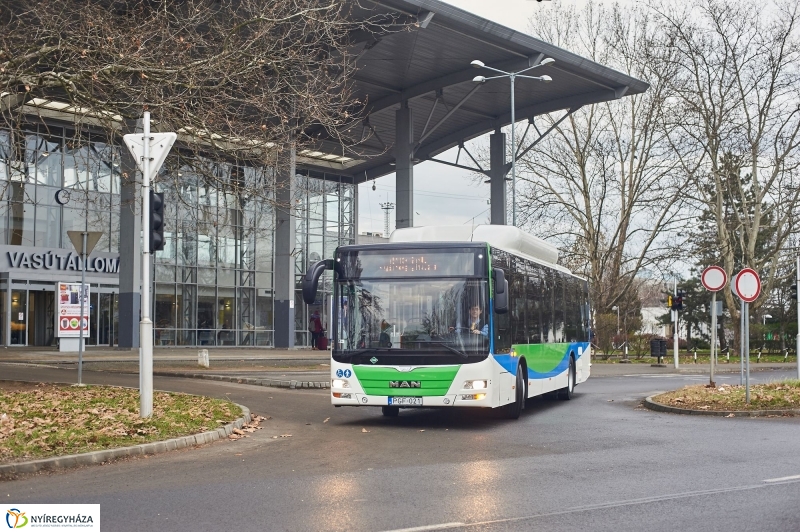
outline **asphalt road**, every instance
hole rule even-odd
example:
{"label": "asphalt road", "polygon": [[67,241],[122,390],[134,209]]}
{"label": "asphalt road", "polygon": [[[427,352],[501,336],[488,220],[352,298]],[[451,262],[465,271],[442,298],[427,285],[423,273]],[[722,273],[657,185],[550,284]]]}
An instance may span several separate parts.
{"label": "asphalt road", "polygon": [[[0,495],[9,503],[100,503],[103,530],[325,530],[380,531],[401,529],[491,531],[523,530],[674,531],[800,530],[800,418],[712,418],[656,413],[637,406],[645,395],[705,380],[702,376],[660,374],[594,378],[578,387],[573,401],[534,399],[517,422],[499,419],[490,412],[454,410],[404,410],[398,418],[382,418],[379,408],[331,408],[325,390],[287,390],[187,379],[155,378],[155,387],[229,398],[271,418],[250,438],[93,467],[36,476],[0,483]],[[74,374],[54,368],[1,367],[2,377],[70,381]],[[137,376],[85,372],[84,381],[137,386]],[[794,375],[790,372],[760,372],[752,376],[754,382]],[[717,380],[738,383],[739,375],[723,375]]]}

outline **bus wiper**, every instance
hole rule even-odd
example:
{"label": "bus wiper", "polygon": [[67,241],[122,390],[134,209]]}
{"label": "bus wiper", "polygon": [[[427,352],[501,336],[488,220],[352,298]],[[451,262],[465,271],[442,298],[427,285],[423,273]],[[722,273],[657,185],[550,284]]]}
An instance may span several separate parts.
{"label": "bus wiper", "polygon": [[468,359],[469,355],[464,352],[446,344],[441,342],[435,342],[436,345],[439,345],[460,356],[463,358]]}
{"label": "bus wiper", "polygon": [[373,347],[371,348],[365,348],[350,352],[344,353],[338,355],[344,358],[350,359],[355,356],[367,353],[374,352],[387,351],[391,349],[387,347]]}

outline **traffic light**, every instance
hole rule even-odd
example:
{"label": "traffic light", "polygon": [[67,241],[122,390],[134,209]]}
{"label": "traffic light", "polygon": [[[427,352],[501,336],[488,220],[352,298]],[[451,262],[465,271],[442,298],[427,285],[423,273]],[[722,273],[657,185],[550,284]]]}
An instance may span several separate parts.
{"label": "traffic light", "polygon": [[671,295],[667,295],[667,308],[669,309],[673,309],[673,296]]}
{"label": "traffic light", "polygon": [[159,250],[163,250],[165,245],[164,232],[164,194],[151,191],[150,196],[149,228],[150,232],[149,247],[151,253]]}
{"label": "traffic light", "polygon": [[798,298],[798,286],[797,284],[793,284],[790,288],[791,288],[791,299],[797,300]]}
{"label": "traffic light", "polygon": [[683,310],[683,299],[685,295],[685,291],[681,290],[678,290],[677,295],[674,300],[674,309],[679,311]]}

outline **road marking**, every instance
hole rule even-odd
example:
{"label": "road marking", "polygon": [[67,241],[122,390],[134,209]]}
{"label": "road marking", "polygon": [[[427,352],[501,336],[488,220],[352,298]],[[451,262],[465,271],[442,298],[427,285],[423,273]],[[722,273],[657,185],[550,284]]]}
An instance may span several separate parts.
{"label": "road marking", "polygon": [[800,480],[800,475],[792,475],[794,476],[789,476],[764,480],[763,482],[770,483],[787,481],[796,480]]}
{"label": "road marking", "polygon": [[657,378],[662,378],[679,377],[683,374],[627,374],[622,377],[636,377]]}
{"label": "road marking", "polygon": [[[774,485],[758,484],[754,485],[685,492],[659,496],[610,502],[574,507],[566,510],[542,513],[525,516],[468,523],[448,523],[426,527],[409,528],[389,531],[386,532],[411,532],[431,530],[444,530],[450,528],[468,528],[498,524],[527,521],[540,518],[557,516],[590,511],[608,509],[666,501],[690,498],[705,495],[712,495],[761,489]],[[785,477],[781,479],[771,479],[773,483],[779,481],[789,483],[800,482],[800,475]]]}
{"label": "road marking", "polygon": [[384,532],[419,532],[435,530],[442,530],[450,528],[454,528],[467,526],[467,523],[457,522],[453,522],[451,523],[445,523],[434,525],[423,526],[408,528],[390,530]]}

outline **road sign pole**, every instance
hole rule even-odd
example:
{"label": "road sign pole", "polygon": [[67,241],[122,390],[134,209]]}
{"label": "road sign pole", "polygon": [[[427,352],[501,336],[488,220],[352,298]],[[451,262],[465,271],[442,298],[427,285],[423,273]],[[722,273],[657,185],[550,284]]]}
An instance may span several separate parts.
{"label": "road sign pole", "polygon": [[[87,255],[87,238],[88,234],[85,230],[82,234],[81,261],[82,259],[81,278],[81,287],[79,292],[80,304],[79,327],[79,344],[78,377],[78,386],[83,386],[82,381],[82,371],[84,335],[84,301],[86,292],[85,287],[85,279]],[[85,213],[88,222],[88,209]]]}
{"label": "road sign pole", "polygon": [[[674,334],[673,333],[674,361],[674,366],[676,370],[679,369],[679,335],[678,331],[679,321],[678,323],[679,314],[677,310],[673,310]],[[677,280],[675,280],[674,283],[673,297],[677,298]]]}
{"label": "road sign pole", "polygon": [[740,385],[744,385],[744,363],[745,341],[745,306],[746,304],[744,300],[741,300],[740,315]]}
{"label": "road sign pole", "polygon": [[745,309],[745,319],[744,323],[745,333],[745,344],[746,348],[745,352],[746,360],[745,387],[746,385],[746,403],[749,404],[750,402],[749,370],[750,360],[749,329],[749,303],[745,303],[744,307]]}
{"label": "road sign pole", "polygon": [[134,157],[142,173],[142,246],[142,269],[140,337],[140,417],[144,418],[152,416],[153,392],[153,324],[150,318],[151,306],[151,283],[150,220],[150,183],[152,175],[160,169],[177,137],[176,133],[172,132],[152,134],[150,130],[150,113],[145,111],[143,115],[143,134],[127,134],[123,136],[124,141]]}
{"label": "road sign pole", "polygon": [[715,385],[714,379],[715,365],[716,334],[716,325],[717,321],[716,310],[716,292],[712,292],[711,313],[711,336],[710,359],[710,385],[713,386]]}
{"label": "road sign pole", "polygon": [[711,336],[710,359],[710,385],[715,386],[714,380],[716,359],[717,325],[717,315],[716,292],[724,287],[727,282],[727,274],[723,268],[713,265],[706,268],[701,275],[701,282],[705,289],[712,292],[711,313]]}
{"label": "road sign pole", "polygon": [[141,305],[140,338],[140,418],[147,418],[152,416],[153,397],[153,341],[152,322],[150,318],[150,239],[149,220],[150,162],[150,112],[145,110],[143,120],[144,131],[143,135],[142,184],[142,231],[143,235]]}

